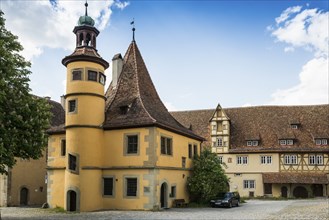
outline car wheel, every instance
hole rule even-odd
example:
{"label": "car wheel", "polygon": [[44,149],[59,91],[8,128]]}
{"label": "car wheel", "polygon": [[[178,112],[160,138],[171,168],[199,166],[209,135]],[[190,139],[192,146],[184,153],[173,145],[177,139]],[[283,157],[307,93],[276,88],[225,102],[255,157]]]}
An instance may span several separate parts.
{"label": "car wheel", "polygon": [[231,208],[232,208],[232,202],[230,202],[228,207]]}
{"label": "car wheel", "polygon": [[240,203],[238,200],[236,206],[239,207]]}

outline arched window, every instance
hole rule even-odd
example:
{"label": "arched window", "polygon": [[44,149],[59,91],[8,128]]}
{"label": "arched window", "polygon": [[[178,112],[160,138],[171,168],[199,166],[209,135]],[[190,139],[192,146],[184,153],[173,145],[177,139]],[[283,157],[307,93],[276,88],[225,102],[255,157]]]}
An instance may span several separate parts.
{"label": "arched window", "polygon": [[82,46],[83,44],[83,33],[80,33],[79,38],[79,42],[78,46]]}
{"label": "arched window", "polygon": [[86,44],[86,46],[90,46],[91,37],[90,33],[87,33],[86,38],[85,46]]}

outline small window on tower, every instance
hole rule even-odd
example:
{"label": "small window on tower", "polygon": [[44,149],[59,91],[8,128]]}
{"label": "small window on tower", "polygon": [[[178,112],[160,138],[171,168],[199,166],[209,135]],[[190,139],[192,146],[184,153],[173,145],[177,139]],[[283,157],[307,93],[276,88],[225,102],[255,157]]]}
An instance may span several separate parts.
{"label": "small window on tower", "polygon": [[66,141],[67,140],[63,139],[61,141],[61,156],[65,156],[66,154]]}
{"label": "small window on tower", "polygon": [[73,70],[72,73],[72,80],[82,80],[82,71],[80,70]]}
{"label": "small window on tower", "polygon": [[76,112],[77,107],[76,104],[77,101],[75,100],[69,100],[68,103],[68,112],[71,113]]}
{"label": "small window on tower", "polygon": [[95,71],[89,70],[88,73],[88,80],[91,81],[96,81],[97,83],[97,72]]}
{"label": "small window on tower", "polygon": [[68,154],[68,167],[70,171],[74,173],[78,173],[78,160],[76,155]]}
{"label": "small window on tower", "polygon": [[100,72],[99,75],[99,82],[103,85],[105,85],[105,75],[104,74]]}

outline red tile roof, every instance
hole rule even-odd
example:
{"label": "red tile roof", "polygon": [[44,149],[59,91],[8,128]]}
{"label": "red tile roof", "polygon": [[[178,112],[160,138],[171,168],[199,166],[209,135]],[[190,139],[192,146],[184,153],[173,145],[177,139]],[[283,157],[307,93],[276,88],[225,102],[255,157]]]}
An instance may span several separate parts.
{"label": "red tile roof", "polygon": [[[329,146],[315,146],[314,138],[329,138],[329,105],[310,105],[308,106],[261,106],[253,107],[231,108],[223,109],[230,119],[230,152],[235,153],[267,151],[302,151],[329,152]],[[209,120],[215,109],[210,110],[199,110],[175,112],[170,113],[186,127],[192,126],[192,130],[207,140],[210,145],[210,133]],[[256,147],[250,147],[246,146],[246,140],[256,136],[260,139],[260,145]],[[279,139],[295,139],[294,145],[290,146],[279,146]],[[290,124],[292,120],[294,121],[298,120],[300,124],[298,129],[293,129]]]}
{"label": "red tile roof", "polygon": [[181,125],[168,111],[160,99],[155,88],[139,50],[135,41],[133,41],[130,45],[125,55],[123,68],[115,88],[111,85],[110,86],[106,93],[107,102],[106,117],[103,127],[106,129],[116,129],[137,127],[154,126],[160,127],[198,140],[203,140],[203,138],[197,135],[190,130]]}
{"label": "red tile roof", "polygon": [[309,184],[328,184],[329,180],[327,174],[323,173],[304,173],[306,172],[301,173],[285,172],[286,173],[281,172],[279,173],[264,173],[262,174],[263,178],[263,183],[288,183]]}

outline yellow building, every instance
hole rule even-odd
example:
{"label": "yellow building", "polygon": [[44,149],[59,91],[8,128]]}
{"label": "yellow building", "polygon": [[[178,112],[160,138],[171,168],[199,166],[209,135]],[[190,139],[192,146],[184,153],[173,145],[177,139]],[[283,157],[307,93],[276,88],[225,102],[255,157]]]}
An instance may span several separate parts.
{"label": "yellow building", "polygon": [[104,72],[109,66],[108,62],[101,58],[96,49],[96,39],[99,32],[94,26],[94,20],[87,15],[87,2],[86,4],[86,14],[80,17],[78,25],[73,30],[76,36],[76,49],[72,54],[64,58],[62,62],[67,68],[67,81],[65,99],[65,125],[54,126],[47,131],[50,135],[48,149],[48,181],[47,196],[50,207],[58,206],[70,211],[89,211],[107,209],[153,210],[172,206],[172,202],[176,199],[184,199],[187,203],[189,198],[186,188],[186,182],[191,170],[192,155],[200,153],[202,138],[183,126],[172,117],[160,100],[134,39],[131,43],[124,57],[119,54],[115,55],[112,61],[112,81],[108,89],[104,93],[105,77]]}
{"label": "yellow building", "polygon": [[[47,194],[46,173],[47,175],[46,167],[46,163],[47,158],[45,152],[40,159],[36,160],[28,160],[16,158],[17,162],[13,168],[8,169],[8,175],[0,175],[0,206],[40,206],[47,202]],[[64,110],[60,104],[51,100],[47,100],[51,107],[52,118],[50,122],[52,126],[58,126],[64,122]]]}
{"label": "yellow building", "polygon": [[329,119],[329,105],[295,106],[263,106],[223,109],[219,104],[216,109],[175,112],[171,114],[186,127],[192,126],[193,131],[207,139],[204,145],[211,147],[213,153],[217,153],[230,180],[230,191],[237,191],[243,196],[252,197],[262,196],[285,197],[306,197],[325,196],[329,195]]}

